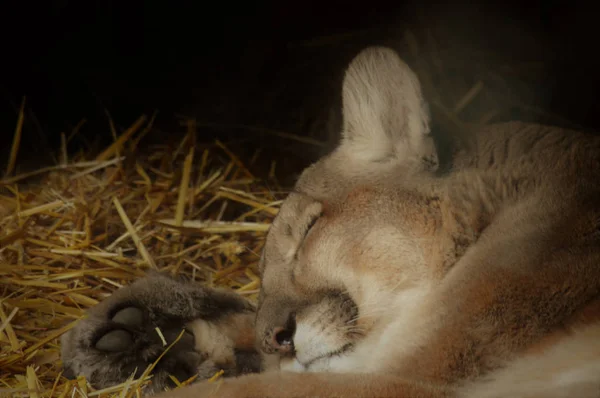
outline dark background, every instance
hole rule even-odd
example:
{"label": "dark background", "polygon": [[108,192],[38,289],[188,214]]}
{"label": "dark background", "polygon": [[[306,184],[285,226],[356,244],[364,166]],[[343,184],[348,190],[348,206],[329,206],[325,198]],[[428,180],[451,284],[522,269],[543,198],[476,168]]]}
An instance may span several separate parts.
{"label": "dark background", "polygon": [[[229,1],[96,1],[55,0],[43,2],[5,2],[0,13],[3,69],[0,80],[0,125],[4,155],[9,147],[21,98],[27,96],[27,117],[21,156],[41,159],[46,151],[58,145],[60,131],[69,131],[84,117],[89,120],[81,136],[91,139],[111,140],[104,113],[106,108],[120,127],[127,127],[142,113],[150,114],[158,108],[163,122],[178,113],[196,116],[200,122],[222,124],[235,123],[279,129],[301,135],[314,133],[338,92],[342,69],[356,52],[367,45],[397,39],[407,27],[419,32],[429,29],[437,30],[439,38],[450,37],[460,46],[479,49],[482,62],[532,60],[545,65],[530,89],[532,102],[576,125],[598,129],[598,40],[596,14],[585,2],[539,1],[480,4],[408,2],[276,1],[235,2]],[[220,128],[216,134],[228,134],[227,128]]]}

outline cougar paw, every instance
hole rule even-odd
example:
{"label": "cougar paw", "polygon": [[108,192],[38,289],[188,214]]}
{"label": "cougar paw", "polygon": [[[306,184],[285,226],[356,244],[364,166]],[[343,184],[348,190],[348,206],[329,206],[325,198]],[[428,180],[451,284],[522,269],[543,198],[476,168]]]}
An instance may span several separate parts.
{"label": "cougar paw", "polygon": [[[65,376],[72,377],[83,375],[95,388],[105,388],[125,381],[132,376],[139,378],[151,364],[155,364],[148,392],[157,392],[176,385],[173,378],[182,383],[194,376],[199,380],[211,377],[219,370],[225,370],[225,376],[259,371],[261,362],[258,354],[251,346],[239,347],[239,342],[250,340],[246,337],[253,333],[254,312],[243,299],[235,295],[176,280],[159,275],[154,275],[139,280],[119,290],[96,306],[89,309],[87,316],[61,338],[61,351]],[[215,303],[223,307],[218,309]]]}

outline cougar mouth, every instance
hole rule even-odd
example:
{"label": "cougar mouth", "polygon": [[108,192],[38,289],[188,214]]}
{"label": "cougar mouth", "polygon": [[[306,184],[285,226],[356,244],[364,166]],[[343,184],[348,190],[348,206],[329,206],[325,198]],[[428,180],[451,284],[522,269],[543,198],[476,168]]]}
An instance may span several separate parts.
{"label": "cougar mouth", "polygon": [[343,355],[351,351],[354,346],[354,343],[347,343],[338,349],[316,357],[312,358],[308,360],[300,360],[296,355],[295,360],[307,370],[314,364],[318,361],[321,360]]}
{"label": "cougar mouth", "polygon": [[[324,361],[327,361],[334,358],[349,354],[354,348],[354,343],[348,343],[338,349],[318,356],[306,359],[302,358],[302,360],[295,355],[291,355],[280,358],[280,371],[301,372],[309,372],[313,371],[310,367],[314,367]],[[322,364],[329,367],[329,363],[326,362]],[[323,369],[317,369],[315,371],[320,371]]]}

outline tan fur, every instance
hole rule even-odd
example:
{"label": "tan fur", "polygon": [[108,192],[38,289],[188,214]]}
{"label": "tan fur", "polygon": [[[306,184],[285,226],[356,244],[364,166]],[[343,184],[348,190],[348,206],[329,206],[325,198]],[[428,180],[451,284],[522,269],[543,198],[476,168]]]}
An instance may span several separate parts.
{"label": "tan fur", "polygon": [[195,350],[205,352],[215,363],[235,365],[235,349],[250,350],[254,349],[254,318],[247,314],[236,314],[234,313],[221,319],[209,321],[198,318],[188,323],[186,328],[194,335],[195,345]]}
{"label": "tan fur", "polygon": [[344,135],[337,150],[305,170],[271,227],[261,262],[262,286],[256,325],[257,343],[266,352],[275,352],[274,331],[293,327],[296,357],[282,357],[281,372],[247,376],[213,385],[204,383],[168,393],[163,397],[259,397],[340,396],[351,397],[571,397],[588,398],[600,396],[600,172],[600,139],[577,132],[514,122],[482,128],[464,147],[458,147],[450,173],[436,173],[438,162],[418,81],[413,72],[390,49],[370,48],[359,54],[349,67],[343,87]]}

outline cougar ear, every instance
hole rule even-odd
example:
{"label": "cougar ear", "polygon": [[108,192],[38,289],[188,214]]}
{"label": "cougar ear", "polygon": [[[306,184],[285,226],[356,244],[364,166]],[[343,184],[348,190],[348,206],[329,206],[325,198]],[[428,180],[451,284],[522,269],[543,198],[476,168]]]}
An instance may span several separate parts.
{"label": "cougar ear", "polygon": [[434,144],[429,132],[429,116],[427,106],[423,98],[419,81],[415,73],[400,58],[392,49],[381,47],[371,47],[360,52],[349,65],[344,78],[342,91],[343,113],[343,131],[340,149],[345,151],[353,159],[368,161],[381,161],[394,160],[402,162],[416,161],[420,162],[425,161],[430,166],[437,167],[437,156]]}

